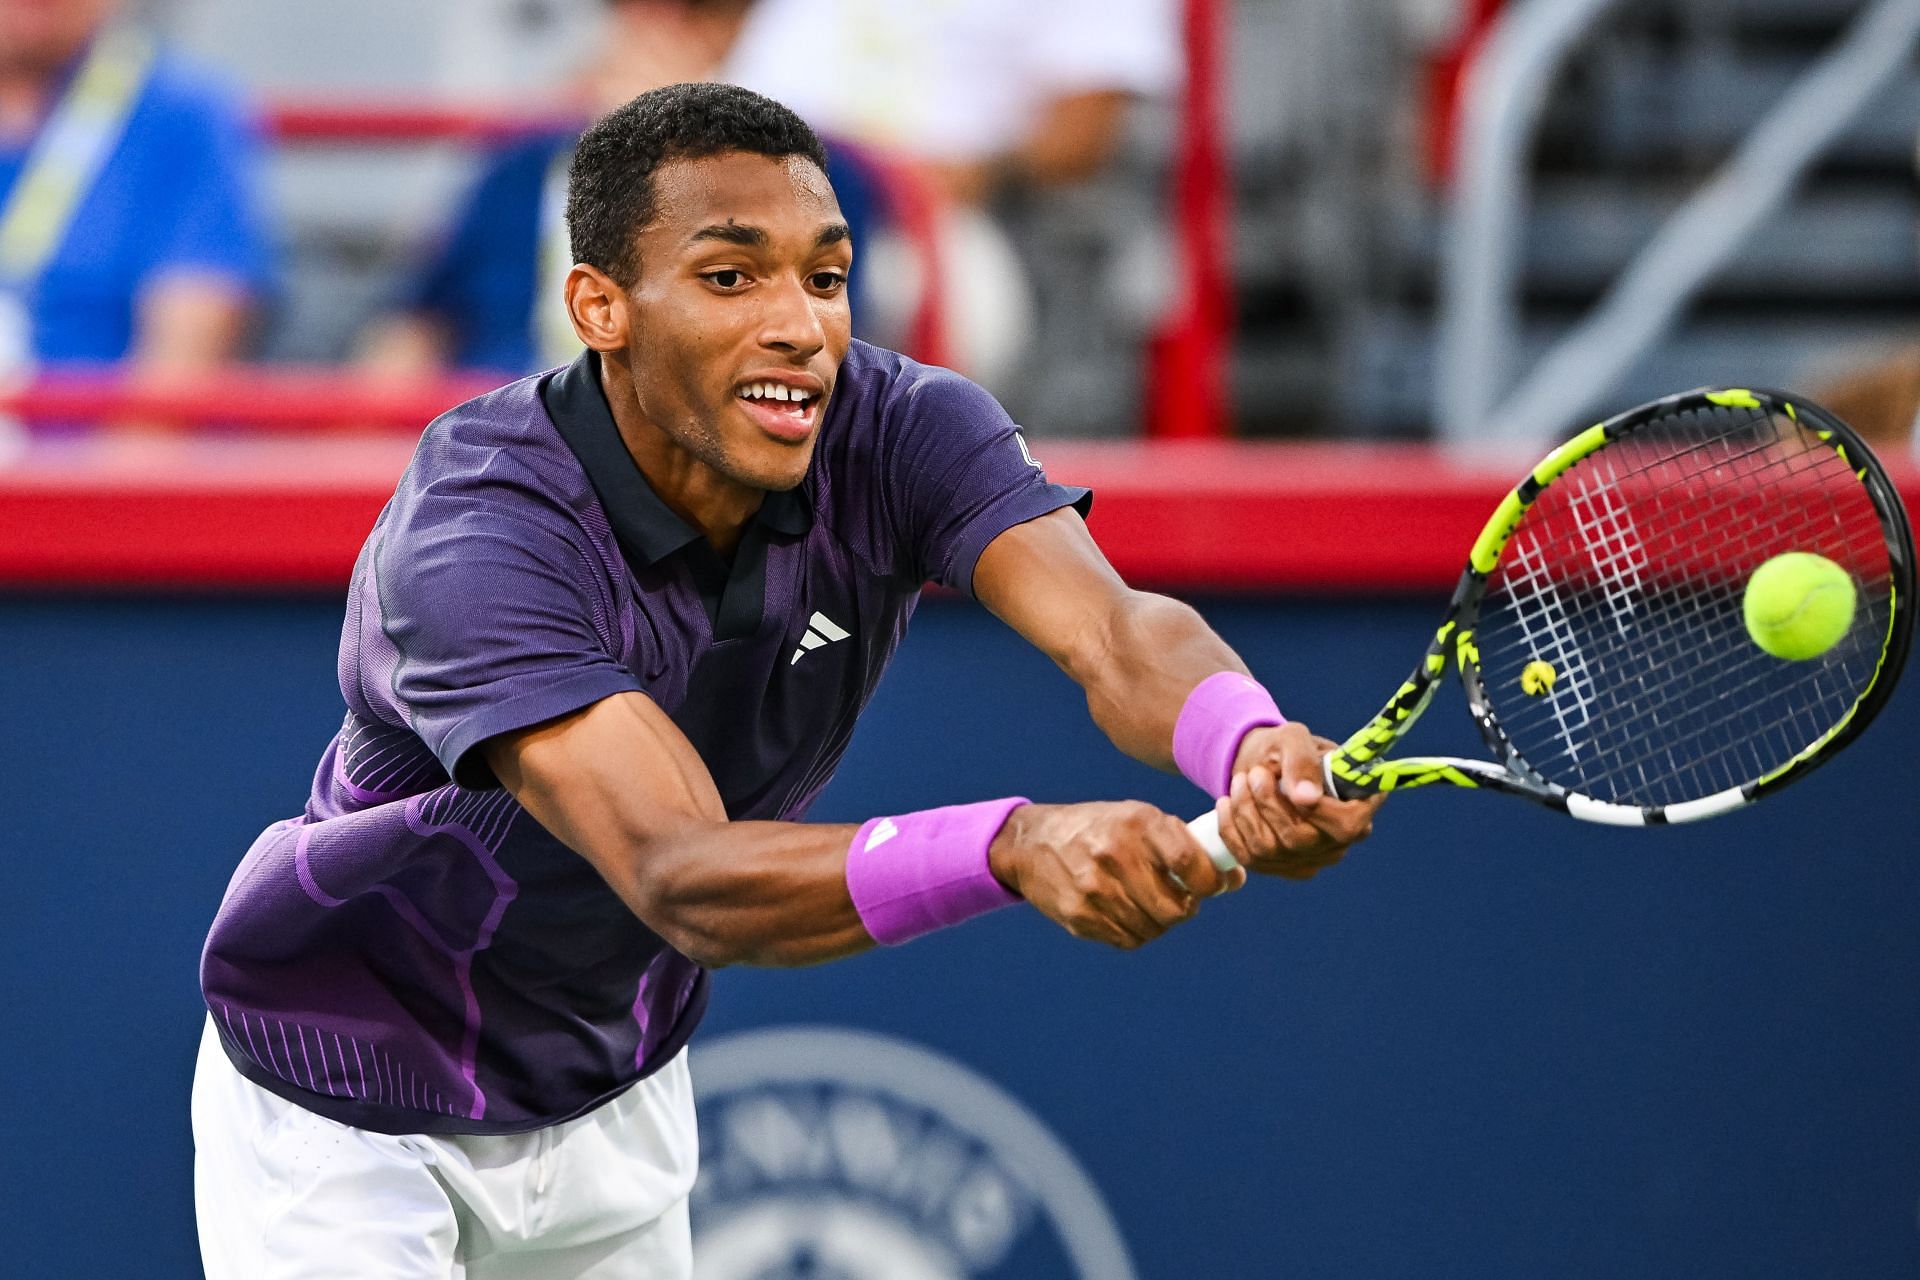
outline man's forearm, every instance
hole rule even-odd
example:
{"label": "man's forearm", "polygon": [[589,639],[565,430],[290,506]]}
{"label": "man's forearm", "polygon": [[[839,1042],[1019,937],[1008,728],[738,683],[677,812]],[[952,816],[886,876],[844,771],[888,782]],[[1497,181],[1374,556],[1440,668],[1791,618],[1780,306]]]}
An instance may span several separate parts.
{"label": "man's forearm", "polygon": [[722,800],[699,756],[663,711],[641,693],[621,693],[563,717],[488,741],[486,760],[500,782],[546,830],[593,865],[630,910],[679,952],[703,964],[803,965],[850,954],[872,944],[851,901],[845,880],[846,854],[856,828],[815,824],[728,821]]}
{"label": "man's forearm", "polygon": [[989,846],[1018,797],[877,818],[862,827],[759,821],[729,821],[719,792],[699,755],[667,715],[643,693],[623,691],[567,715],[490,739],[483,748],[495,777],[545,829],[592,864],[631,911],[678,951],[705,965],[795,966],[824,962],[882,943],[901,942],[1017,900],[989,866]]}
{"label": "man's forearm", "polygon": [[1085,691],[1093,719],[1121,751],[1157,768],[1173,770],[1172,740],[1175,723],[1189,694],[1203,679],[1220,671],[1247,672],[1245,664],[1190,606],[1167,597],[1132,591],[1116,601],[1083,649],[1066,667]]}
{"label": "man's forearm", "polygon": [[710,967],[738,964],[781,967],[812,965],[851,955],[874,945],[850,897],[846,880],[847,854],[856,826],[751,821],[709,824],[645,843],[626,860],[633,871],[612,885],[632,911],[682,953]]}

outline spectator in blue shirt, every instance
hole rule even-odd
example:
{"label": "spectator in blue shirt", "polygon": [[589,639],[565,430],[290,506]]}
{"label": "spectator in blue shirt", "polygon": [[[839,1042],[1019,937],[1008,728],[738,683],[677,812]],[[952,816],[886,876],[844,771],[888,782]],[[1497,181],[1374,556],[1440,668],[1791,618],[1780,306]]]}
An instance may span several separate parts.
{"label": "spectator in blue shirt", "polygon": [[252,311],[269,286],[271,254],[256,190],[259,156],[255,131],[233,94],[211,77],[115,22],[116,0],[0,0],[0,371],[39,362],[132,360],[141,371],[160,374],[206,367],[236,355],[248,335]]}

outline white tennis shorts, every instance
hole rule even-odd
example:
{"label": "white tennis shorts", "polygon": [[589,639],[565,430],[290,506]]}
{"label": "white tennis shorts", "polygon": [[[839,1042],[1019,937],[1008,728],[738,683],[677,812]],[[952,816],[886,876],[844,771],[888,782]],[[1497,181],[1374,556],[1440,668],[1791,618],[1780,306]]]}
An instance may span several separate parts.
{"label": "white tennis shorts", "polygon": [[697,1133],[685,1053],[623,1094],[577,1120],[518,1135],[385,1135],[337,1123],[282,1099],[245,1079],[230,1063],[209,1021],[201,1041],[192,1098],[197,1219],[207,1280],[643,1280],[688,1280],[692,1271],[687,1202],[697,1163]]}

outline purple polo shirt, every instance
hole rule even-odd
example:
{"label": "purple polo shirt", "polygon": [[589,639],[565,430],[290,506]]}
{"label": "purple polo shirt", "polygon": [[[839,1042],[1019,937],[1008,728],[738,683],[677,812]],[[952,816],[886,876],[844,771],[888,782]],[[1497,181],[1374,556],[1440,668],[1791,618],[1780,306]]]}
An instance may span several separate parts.
{"label": "purple polo shirt", "polygon": [[338,668],[347,716],[319,763],[304,814],[268,827],[239,864],[202,954],[202,991],[230,1058],[248,1079],[319,1114],[378,1132],[505,1133],[578,1117],[663,1065],[683,1047],[705,1007],[709,976],[635,917],[591,866],[540,826],[492,778],[479,744],[625,691],[645,692],[699,750],[733,819],[799,819],[830,778],[927,580],[968,590],[979,553],[1004,529],[1088,497],[1045,480],[997,402],[962,377],[856,341],[844,361],[808,475],[795,491],[768,494],[729,564],[655,496],[619,440],[590,351],[567,369],[514,383],[434,421],[359,556],[349,593]]}

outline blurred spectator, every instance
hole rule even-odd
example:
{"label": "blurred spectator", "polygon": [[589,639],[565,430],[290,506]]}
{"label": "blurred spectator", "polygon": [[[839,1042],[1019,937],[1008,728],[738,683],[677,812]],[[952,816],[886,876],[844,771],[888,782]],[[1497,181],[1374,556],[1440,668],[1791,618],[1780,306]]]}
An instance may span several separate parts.
{"label": "blurred spectator", "polygon": [[271,256],[256,193],[256,136],[233,95],[210,75],[159,49],[147,35],[118,23],[115,0],[0,0],[0,373],[17,373],[37,362],[132,359],[149,376],[191,371],[229,358],[241,348],[253,307],[268,287]]}
{"label": "blurred spectator", "polygon": [[[1183,62],[1174,0],[947,0],[906,4],[899,0],[760,0],[751,9],[720,76],[785,102],[818,130],[875,146],[919,162],[951,202],[938,235],[951,363],[991,386],[1002,387],[1028,347],[1034,310],[1017,256],[985,208],[996,196],[1040,192],[1092,178],[1108,167],[1121,143],[1131,103],[1168,94],[1177,86]],[[878,271],[884,285],[912,276],[904,263]],[[913,305],[902,299],[886,309],[897,317]]]}
{"label": "blurred spectator", "polygon": [[1181,64],[1176,15],[1169,0],[951,0],[941,3],[905,4],[882,0],[762,0],[753,6],[723,68],[723,77],[785,102],[817,128],[904,153],[924,163],[954,200],[977,206],[1005,186],[1053,186],[1093,177],[1110,161],[1121,139],[1127,106],[1136,98],[1164,95],[1177,85]]}
{"label": "blurred spectator", "polygon": [[[566,89],[568,100],[586,118],[659,84],[716,77],[740,83],[788,103],[828,138],[832,179],[856,237],[855,314],[859,336],[903,347],[923,308],[927,258],[881,224],[903,186],[932,188],[944,207],[933,216],[946,361],[992,386],[1004,384],[1030,346],[1034,311],[1018,256],[985,207],[1002,194],[1040,192],[1093,177],[1110,163],[1122,139],[1130,104],[1173,88],[1182,65],[1173,0],[1055,0],[1034,7],[1015,0],[959,0],[927,5],[860,0],[613,0],[597,55]],[[376,327],[366,345],[373,366],[411,373],[451,365],[518,372],[568,360],[575,348],[558,295],[568,260],[558,204],[571,137],[553,134],[504,150],[488,164],[444,244],[404,300],[404,314]]]}
{"label": "blurred spectator", "polygon": [[[572,263],[564,221],[566,173],[578,128],[535,136],[504,149],[489,161],[445,240],[403,300],[403,313],[376,326],[366,342],[368,365],[395,373],[418,373],[450,366],[519,374],[568,361],[580,351],[566,314],[560,286]],[[605,32],[593,58],[564,90],[565,104],[585,121],[663,84],[709,79],[732,44],[751,0],[611,0]],[[868,166],[842,148],[832,148],[829,173],[858,247],[866,241],[874,196]],[[857,290],[861,274],[857,265],[852,279]]]}
{"label": "blurred spectator", "polygon": [[1854,367],[1812,382],[1811,398],[1856,428],[1869,445],[1892,452],[1920,449],[1920,343],[1877,358],[1864,360]]}

